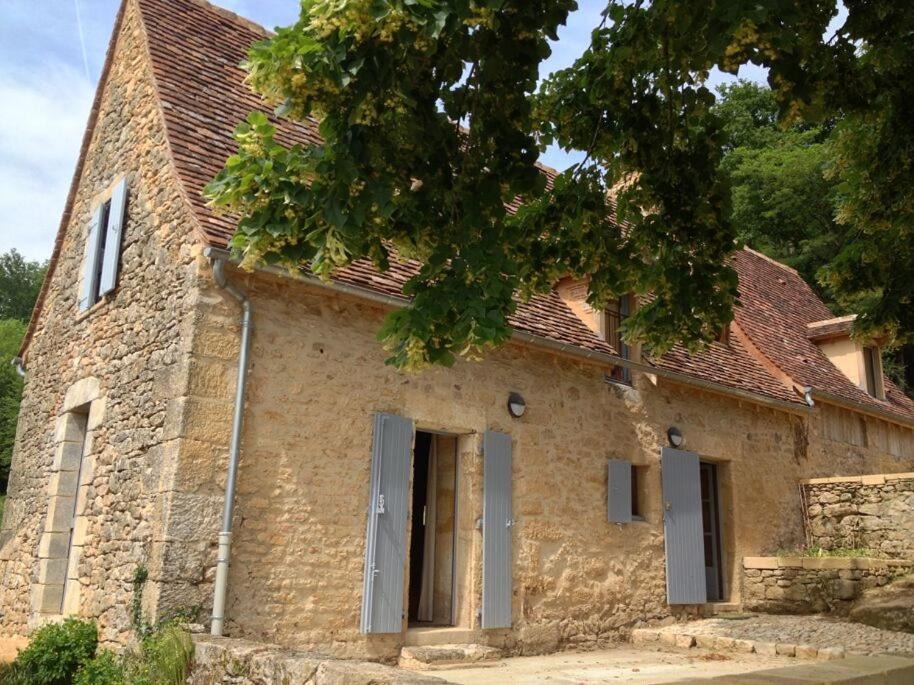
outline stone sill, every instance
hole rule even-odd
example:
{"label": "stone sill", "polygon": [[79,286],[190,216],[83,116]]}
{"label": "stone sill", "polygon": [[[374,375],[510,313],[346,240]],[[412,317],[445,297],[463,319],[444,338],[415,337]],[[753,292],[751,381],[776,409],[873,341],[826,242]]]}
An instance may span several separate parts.
{"label": "stone sill", "polygon": [[905,472],[903,473],[866,475],[862,476],[845,476],[821,478],[801,479],[799,484],[806,485],[832,484],[843,483],[858,483],[864,485],[882,485],[889,481],[908,480],[914,480],[914,472]]}
{"label": "stone sill", "polygon": [[743,569],[775,570],[780,568],[827,569],[873,569],[903,567],[914,567],[914,560],[900,559],[889,559],[854,557],[743,557]]}

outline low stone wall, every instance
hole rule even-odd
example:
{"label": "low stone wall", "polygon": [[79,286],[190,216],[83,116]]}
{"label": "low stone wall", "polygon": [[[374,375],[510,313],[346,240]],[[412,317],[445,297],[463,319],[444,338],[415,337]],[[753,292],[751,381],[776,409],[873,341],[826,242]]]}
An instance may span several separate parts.
{"label": "low stone wall", "polygon": [[372,662],[346,661],[323,655],[286,649],[279,646],[245,640],[195,635],[195,661],[187,685],[321,685],[439,685],[446,682],[441,679]]}
{"label": "low stone wall", "polygon": [[845,613],[865,589],[886,585],[896,576],[912,572],[914,568],[914,560],[824,557],[746,557],[743,561],[744,570],[742,596],[744,609],[769,613],[813,613],[826,612]]}
{"label": "low stone wall", "polygon": [[877,550],[893,558],[914,558],[914,472],[865,476],[809,479],[800,482],[805,496],[808,543],[825,549],[846,548]]}

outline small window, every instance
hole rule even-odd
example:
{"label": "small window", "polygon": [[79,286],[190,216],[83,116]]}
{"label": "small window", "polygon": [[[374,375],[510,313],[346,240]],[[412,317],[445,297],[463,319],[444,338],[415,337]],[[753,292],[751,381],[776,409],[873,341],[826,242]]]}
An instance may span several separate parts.
{"label": "small window", "polygon": [[641,468],[631,465],[631,515],[633,520],[644,520],[641,502],[640,492],[641,484]]}
{"label": "small window", "polygon": [[[627,295],[612,302],[606,307],[605,316],[605,339],[622,359],[631,359],[631,349],[622,339],[622,325],[630,313],[630,299]],[[630,385],[632,381],[630,369],[617,364],[609,374],[609,380],[613,382],[622,383]]]}
{"label": "small window", "polygon": [[879,396],[878,386],[879,362],[877,349],[873,347],[867,347],[863,349],[865,373],[866,392],[872,396],[877,397]]}
{"label": "small window", "polygon": [[86,311],[114,289],[117,282],[120,258],[121,238],[126,217],[127,195],[126,179],[121,179],[114,188],[111,197],[96,207],[87,233],[82,276],[82,284],[78,305],[80,311]]}

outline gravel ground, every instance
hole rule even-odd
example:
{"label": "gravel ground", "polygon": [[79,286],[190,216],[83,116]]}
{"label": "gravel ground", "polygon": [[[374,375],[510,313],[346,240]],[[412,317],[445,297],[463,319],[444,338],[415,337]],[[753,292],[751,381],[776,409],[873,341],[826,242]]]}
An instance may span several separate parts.
{"label": "gravel ground", "polygon": [[694,635],[710,635],[773,643],[790,643],[798,645],[808,645],[819,648],[843,647],[848,654],[890,654],[914,656],[914,634],[888,631],[861,624],[843,621],[823,616],[792,616],[759,615],[740,620],[715,618],[676,624],[663,628],[658,632]]}

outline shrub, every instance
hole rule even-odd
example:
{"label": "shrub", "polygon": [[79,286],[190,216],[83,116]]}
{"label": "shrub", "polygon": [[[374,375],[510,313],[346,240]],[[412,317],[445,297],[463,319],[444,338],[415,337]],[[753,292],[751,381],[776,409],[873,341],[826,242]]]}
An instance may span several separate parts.
{"label": "shrub", "polygon": [[124,669],[118,657],[112,652],[108,650],[101,650],[95,658],[82,666],[78,672],[74,681],[74,685],[127,685]]}
{"label": "shrub", "polygon": [[128,657],[127,672],[129,682],[133,685],[182,685],[187,681],[195,647],[190,636],[178,623],[165,623],[156,628],[141,642],[139,650]]}
{"label": "shrub", "polygon": [[24,683],[31,685],[71,685],[75,675],[80,667],[93,659],[98,643],[98,634],[95,623],[69,618],[61,623],[49,624],[35,632],[28,646],[19,653],[13,665],[14,674],[9,678],[25,678],[19,681],[4,678],[3,682]]}

